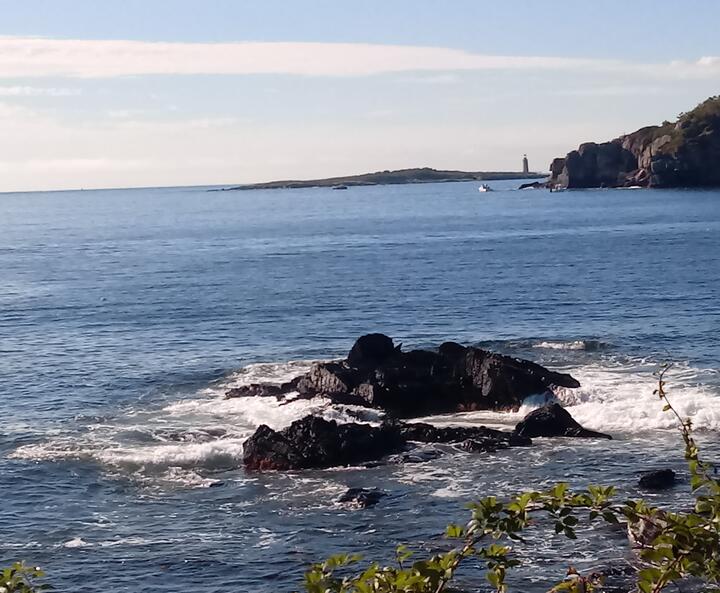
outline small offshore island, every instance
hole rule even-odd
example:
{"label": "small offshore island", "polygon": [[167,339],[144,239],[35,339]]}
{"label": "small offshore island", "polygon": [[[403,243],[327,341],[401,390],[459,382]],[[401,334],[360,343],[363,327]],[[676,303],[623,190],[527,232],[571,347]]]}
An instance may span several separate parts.
{"label": "small offshore island", "polygon": [[292,180],[276,181],[243,185],[221,189],[220,191],[264,189],[292,189],[326,187],[338,189],[346,189],[352,186],[361,186],[450,182],[525,179],[544,179],[548,175],[534,172],[471,172],[452,170],[439,170],[427,167],[396,170],[388,170],[349,176],[309,180]]}

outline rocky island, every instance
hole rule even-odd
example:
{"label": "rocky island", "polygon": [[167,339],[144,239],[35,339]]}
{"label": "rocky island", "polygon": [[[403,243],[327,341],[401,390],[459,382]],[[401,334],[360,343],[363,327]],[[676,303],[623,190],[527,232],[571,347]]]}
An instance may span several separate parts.
{"label": "rocky island", "polygon": [[242,185],[226,188],[220,191],[237,190],[268,189],[290,189],[324,187],[339,189],[345,189],[354,186],[409,184],[447,182],[525,179],[542,179],[547,175],[536,173],[510,172],[471,172],[452,170],[441,170],[425,167],[396,170],[388,170],[357,175],[308,180],[288,180]]}
{"label": "rocky island", "polygon": [[720,187],[720,95],[708,99],[690,111],[681,114],[675,122],[666,121],[659,125],[644,127],[634,132],[604,143],[586,142],[563,157],[554,159],[550,166],[551,177],[545,185],[551,188],[578,188],[629,187],[634,186],[659,188],[680,187]]}
{"label": "rocky island", "polygon": [[[452,342],[445,342],[435,350],[412,350],[405,352],[385,334],[370,334],[359,337],[344,360],[317,363],[307,372],[284,384],[252,384],[229,390],[225,397],[273,397],[285,402],[298,398],[324,397],[333,405],[351,405],[379,410],[385,414],[379,427],[363,421],[343,424],[317,416],[307,416],[278,431],[262,424],[244,444],[243,463],[247,470],[294,470],[365,464],[369,462],[403,463],[427,461],[426,455],[440,455],[442,451],[413,452],[414,443],[447,443],[467,452],[492,452],[509,447],[530,446],[534,437],[612,438],[608,435],[583,428],[560,404],[550,402],[556,387],[577,388],[581,384],[570,375],[549,370],[535,363]],[[547,394],[548,404],[531,412],[510,433],[481,426],[435,426],[425,423],[400,420],[431,414],[442,414],[470,410],[501,410],[518,409],[528,395]]]}

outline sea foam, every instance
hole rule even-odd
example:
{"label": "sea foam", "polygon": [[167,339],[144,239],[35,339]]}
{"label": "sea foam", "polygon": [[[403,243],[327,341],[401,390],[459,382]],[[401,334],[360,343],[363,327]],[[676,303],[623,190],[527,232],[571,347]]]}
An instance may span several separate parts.
{"label": "sea foam", "polygon": [[[227,470],[236,470],[242,466],[243,443],[261,423],[279,430],[310,413],[342,423],[359,421],[377,423],[383,418],[380,412],[352,406],[335,406],[326,398],[280,400],[262,397],[225,398],[225,392],[230,388],[257,382],[284,382],[309,369],[312,361],[251,365],[182,399],[164,405],[157,409],[135,410],[114,418],[103,418],[79,432],[47,435],[46,440],[21,446],[9,455],[13,458],[40,461],[82,460],[97,463],[111,473],[132,477],[141,482],[176,484],[185,487],[206,487],[218,482],[214,475]],[[613,434],[631,434],[677,428],[677,419],[662,410],[662,405],[653,391],[657,385],[653,372],[657,367],[653,362],[642,359],[620,359],[601,354],[588,363],[557,369],[572,374],[582,383],[579,389],[557,389],[556,399],[566,407],[577,421],[589,428]],[[681,415],[691,419],[696,430],[720,430],[720,372],[679,364],[672,369],[667,378],[670,398]],[[440,425],[485,425],[511,429],[524,415],[549,401],[545,395],[527,398],[519,411],[507,413],[468,412],[417,419]],[[568,350],[578,349],[571,343],[564,343]]]}
{"label": "sea foam", "polygon": [[[678,428],[677,418],[669,412],[663,412],[663,404],[654,393],[657,386],[657,380],[653,373],[658,366],[640,360],[636,366],[609,366],[597,363],[584,366],[573,371],[574,376],[581,382],[581,388],[573,390],[567,389],[558,391],[558,398],[568,409],[576,420],[587,427],[606,432],[634,433],[651,430]],[[720,390],[717,385],[718,372],[711,369],[694,368],[686,364],[679,364],[670,370],[666,378],[669,397],[674,407],[682,417],[691,419],[696,430],[720,430]]]}

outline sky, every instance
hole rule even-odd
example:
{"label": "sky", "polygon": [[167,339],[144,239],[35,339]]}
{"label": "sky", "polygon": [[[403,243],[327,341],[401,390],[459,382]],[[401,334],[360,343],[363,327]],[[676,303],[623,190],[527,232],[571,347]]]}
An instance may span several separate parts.
{"label": "sky", "polygon": [[720,0],[545,0],[283,0],[0,0],[0,191],[119,187],[235,184],[278,179],[302,179],[419,166],[468,170],[520,170],[522,154],[527,153],[532,170],[547,171],[550,161],[588,140],[604,141],[646,125],[672,119],[709,96],[720,93]]}

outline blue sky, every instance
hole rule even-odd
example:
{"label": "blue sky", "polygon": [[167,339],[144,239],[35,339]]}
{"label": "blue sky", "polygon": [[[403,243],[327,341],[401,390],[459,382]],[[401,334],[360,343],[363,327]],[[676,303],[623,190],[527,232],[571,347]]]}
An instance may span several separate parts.
{"label": "blue sky", "polygon": [[647,0],[450,1],[396,0],[353,2],[340,1],[120,0],[0,0],[0,190],[229,183],[354,173],[396,167],[428,166],[481,170],[518,169],[521,155],[527,151],[534,169],[546,170],[551,158],[563,154],[583,141],[608,139],[641,126],[671,118],[720,89],[719,2]]}

